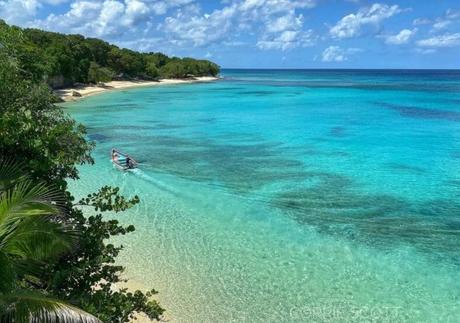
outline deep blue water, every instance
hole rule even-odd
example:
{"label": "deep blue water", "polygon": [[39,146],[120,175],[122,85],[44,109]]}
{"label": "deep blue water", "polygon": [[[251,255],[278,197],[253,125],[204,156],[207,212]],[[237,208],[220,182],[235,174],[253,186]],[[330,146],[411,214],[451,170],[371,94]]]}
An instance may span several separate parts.
{"label": "deep blue water", "polygon": [[[153,286],[160,291],[159,299],[168,310],[168,317],[179,322],[284,322],[333,321],[456,322],[460,316],[460,71],[334,70],[223,70],[224,79],[213,83],[140,88],[101,94],[69,105],[69,112],[88,127],[89,138],[96,141],[96,166],[81,168],[81,182],[71,184],[76,195],[83,195],[104,184],[118,185],[127,194],[139,194],[142,204],[120,216],[122,221],[136,224],[137,232],[121,240],[126,247],[119,260],[127,266],[127,275],[141,285]],[[132,173],[123,173],[111,167],[107,154],[113,146],[127,152],[141,162],[141,167]]]}

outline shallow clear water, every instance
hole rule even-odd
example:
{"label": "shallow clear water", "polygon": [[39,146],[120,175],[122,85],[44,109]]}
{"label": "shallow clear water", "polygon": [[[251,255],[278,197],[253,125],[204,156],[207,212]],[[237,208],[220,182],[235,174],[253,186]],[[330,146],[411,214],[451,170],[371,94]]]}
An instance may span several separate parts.
{"label": "shallow clear water", "polygon": [[[179,322],[297,322],[326,321],[457,322],[460,315],[460,72],[348,71],[248,71],[228,70],[223,72],[225,80],[213,83],[142,88],[110,92],[68,105],[68,112],[88,127],[89,138],[98,142],[94,154],[97,165],[81,167],[81,181],[70,184],[77,197],[107,184],[120,186],[126,195],[138,194],[142,201],[139,206],[118,216],[122,222],[135,224],[137,232],[118,240],[126,247],[119,260],[127,266],[127,276],[144,285],[155,287],[170,319]],[[140,162],[139,170],[124,173],[112,168],[108,153],[113,146],[127,152]]]}

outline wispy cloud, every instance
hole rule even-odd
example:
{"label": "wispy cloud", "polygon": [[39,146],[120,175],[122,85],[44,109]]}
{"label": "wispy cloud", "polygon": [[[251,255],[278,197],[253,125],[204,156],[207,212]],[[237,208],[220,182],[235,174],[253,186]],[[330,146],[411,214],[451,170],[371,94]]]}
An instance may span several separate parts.
{"label": "wispy cloud", "polygon": [[431,25],[431,29],[430,32],[433,33],[439,32],[446,29],[452,25],[456,22],[460,20],[460,10],[447,9],[443,15],[432,19],[426,18],[418,18],[413,21],[414,26]]}
{"label": "wispy cloud", "polygon": [[38,0],[4,0],[0,2],[0,17],[2,17],[11,23],[22,24],[26,23],[35,16],[41,4]]}
{"label": "wispy cloud", "polygon": [[[50,30],[73,33],[82,33],[88,36],[106,37],[117,36],[130,33],[138,26],[151,22],[154,17],[163,10],[186,4],[191,2],[191,0],[176,0],[168,3],[161,1],[153,3],[143,0],[129,0],[117,1],[113,0],[97,1],[78,0],[71,3],[68,11],[62,14],[51,14],[43,20],[36,19],[28,23],[30,25]],[[163,7],[160,11],[159,6]]]}
{"label": "wispy cloud", "polygon": [[384,36],[385,40],[385,43],[392,45],[400,45],[408,43],[411,39],[416,33],[417,32],[417,28],[411,29],[413,30],[405,29],[401,30],[400,32],[394,35],[392,35]]}
{"label": "wispy cloud", "polygon": [[433,37],[420,40],[417,42],[417,46],[424,47],[443,48],[460,46],[460,33],[453,33],[455,34],[445,33],[447,34],[438,35]]}
{"label": "wispy cloud", "polygon": [[324,62],[343,62],[348,60],[350,55],[352,55],[362,51],[361,49],[357,48],[347,48],[345,49],[338,46],[330,46],[327,48],[322,52],[321,59]]}
{"label": "wispy cloud", "polygon": [[268,40],[259,40],[257,43],[257,47],[264,49],[277,49],[286,50],[298,47],[303,47],[312,46],[316,43],[316,38],[314,35],[312,30],[306,31],[298,31],[288,30],[281,33],[280,35]]}
{"label": "wispy cloud", "polygon": [[356,13],[345,16],[340,20],[329,30],[331,35],[336,38],[350,38],[358,36],[361,34],[363,28],[368,25],[377,26],[384,20],[393,16],[401,12],[401,8],[397,5],[389,6],[385,4],[376,3],[369,7],[362,8]]}
{"label": "wispy cloud", "polygon": [[173,37],[190,43],[195,46],[203,46],[226,38],[230,30],[234,25],[234,21],[237,9],[236,6],[229,6],[220,10],[216,10],[210,14],[203,15],[199,12],[192,16],[189,11],[178,11],[175,16],[166,17],[164,23],[160,27],[169,37]]}
{"label": "wispy cloud", "polygon": [[186,14],[180,11],[174,16],[167,17],[161,27],[169,36],[181,39],[189,42],[195,46],[205,46],[218,41],[224,41],[231,42],[234,35],[238,35],[243,32],[253,31],[260,35],[256,45],[259,49],[276,49],[285,50],[297,47],[307,46],[313,43],[312,31],[304,28],[304,19],[302,14],[296,14],[296,10],[315,7],[316,2],[311,0],[301,1],[275,0],[246,0],[229,2],[226,6],[209,14],[198,12],[194,15]]}

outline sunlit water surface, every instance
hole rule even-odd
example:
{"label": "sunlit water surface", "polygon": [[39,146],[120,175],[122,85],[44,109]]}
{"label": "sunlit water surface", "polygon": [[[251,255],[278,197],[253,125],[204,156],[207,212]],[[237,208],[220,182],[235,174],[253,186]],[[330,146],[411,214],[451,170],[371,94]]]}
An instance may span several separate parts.
{"label": "sunlit water surface", "polygon": [[[136,225],[137,232],[116,240],[126,246],[118,260],[127,267],[126,276],[141,284],[159,290],[158,298],[167,310],[167,317],[175,322],[307,322],[316,321],[459,322],[460,315],[460,72],[348,71],[246,71],[228,70],[223,72],[225,80],[213,83],[142,88],[110,92],[67,105],[70,114],[88,127],[89,138],[96,142],[95,165],[81,167],[81,181],[70,183],[71,190],[79,197],[107,184],[120,186],[124,194],[141,196],[140,205],[118,216],[122,223]],[[113,168],[109,160],[109,152],[112,146],[129,153],[140,162],[139,170],[123,172]]]}

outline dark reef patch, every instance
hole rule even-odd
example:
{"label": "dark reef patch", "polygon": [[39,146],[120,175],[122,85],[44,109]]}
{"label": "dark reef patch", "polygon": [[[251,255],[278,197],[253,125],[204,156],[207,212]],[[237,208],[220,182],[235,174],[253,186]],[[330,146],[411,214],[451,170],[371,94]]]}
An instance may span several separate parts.
{"label": "dark reef patch", "polygon": [[207,123],[215,123],[217,120],[217,118],[212,118],[212,117],[210,118],[202,118],[197,120],[198,122]]}
{"label": "dark reef patch", "polygon": [[118,111],[116,110],[131,110],[143,108],[142,106],[137,104],[131,103],[124,103],[122,104],[98,104],[86,106],[85,109],[88,109],[88,111],[92,111],[92,113],[96,113],[104,111],[105,114],[108,110]]}
{"label": "dark reef patch", "polygon": [[408,106],[388,103],[382,102],[375,102],[376,105],[390,109],[399,112],[401,116],[413,118],[418,119],[436,119],[460,122],[460,112],[453,111],[424,108],[412,106]]}
{"label": "dark reef patch", "polygon": [[292,80],[288,81],[266,80],[249,80],[245,79],[243,83],[280,87],[303,87],[309,89],[327,89],[331,88],[335,89],[339,89],[343,88],[348,89],[352,89],[368,91],[403,91],[424,92],[428,91],[447,92],[458,93],[460,90],[460,86],[457,84],[433,84],[425,83],[427,84],[402,82],[400,83],[396,82],[386,83],[374,83],[354,81],[348,81],[332,80],[328,81],[312,80]]}
{"label": "dark reef patch", "polygon": [[226,92],[224,91],[233,91],[240,90],[243,88],[241,87],[214,87],[207,90],[208,91],[214,91],[218,92],[222,91]]}
{"label": "dark reef patch", "polygon": [[88,137],[91,141],[104,142],[111,138],[110,137],[103,134],[95,133],[93,134],[88,134]]}
{"label": "dark reef patch", "polygon": [[[232,144],[225,144],[225,141],[215,141],[198,135],[194,138],[186,138],[171,136],[154,136],[144,139],[149,144],[150,148],[144,150],[148,153],[142,157],[150,162],[145,166],[154,168],[158,171],[170,173],[191,180],[212,183],[226,189],[235,194],[245,194],[277,182],[288,181],[304,181],[309,175],[304,169],[304,163],[294,158],[285,157],[280,143],[263,141],[257,136],[245,136],[240,134],[242,136],[241,144],[232,140]],[[156,149],[151,149],[152,144]]]}
{"label": "dark reef patch", "polygon": [[336,157],[345,158],[350,157],[351,155],[350,153],[343,151],[333,151],[329,152],[324,152],[323,154],[326,156]]}
{"label": "dark reef patch", "polygon": [[450,180],[446,182],[447,184],[455,187],[459,189],[460,189],[460,179],[458,180]]}
{"label": "dark reef patch", "polygon": [[153,129],[160,130],[170,130],[174,129],[185,128],[185,126],[183,125],[172,124],[158,123],[153,128]]}
{"label": "dark reef patch", "polygon": [[450,156],[454,159],[460,159],[460,151],[454,151],[450,153]]}
{"label": "dark reef patch", "polygon": [[385,165],[390,169],[402,172],[411,173],[420,175],[421,174],[426,173],[426,170],[420,167],[405,164],[397,163],[389,163]]}
{"label": "dark reef patch", "polygon": [[271,95],[277,93],[273,91],[266,91],[260,90],[262,91],[244,91],[238,92],[235,94],[240,95],[245,95],[262,96]]}
{"label": "dark reef patch", "polygon": [[346,130],[346,128],[341,126],[335,126],[337,127],[332,127],[329,132],[329,136],[330,135],[334,137],[339,137],[337,138],[345,137],[347,135]]}
{"label": "dark reef patch", "polygon": [[360,194],[351,180],[340,175],[320,173],[310,175],[317,178],[316,182],[312,180],[313,186],[301,188],[280,193],[271,201],[272,205],[282,210],[286,214],[302,224],[313,226],[321,233],[342,237],[377,247],[386,247],[406,244],[430,253],[441,251],[447,251],[460,255],[460,204],[448,200],[432,201],[418,205],[412,205],[405,200],[388,195],[380,194]]}
{"label": "dark reef patch", "polygon": [[112,125],[112,130],[150,130],[154,130],[157,128],[154,126],[150,126],[132,125],[114,125],[113,127]]}

